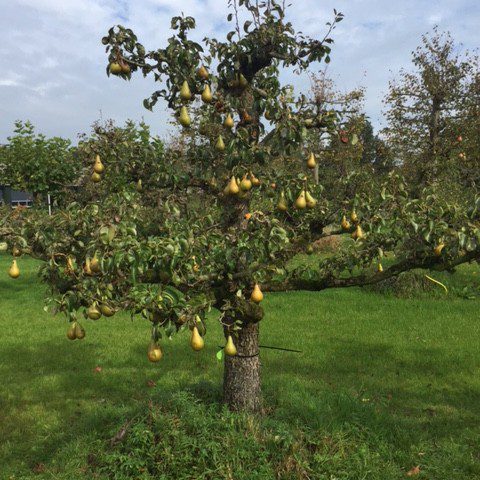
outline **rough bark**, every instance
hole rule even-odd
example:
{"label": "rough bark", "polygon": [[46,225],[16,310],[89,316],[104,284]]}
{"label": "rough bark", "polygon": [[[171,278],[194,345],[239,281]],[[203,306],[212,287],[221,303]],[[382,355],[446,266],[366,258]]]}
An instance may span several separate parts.
{"label": "rough bark", "polygon": [[224,402],[228,405],[231,410],[238,411],[260,412],[262,403],[261,396],[260,365],[259,352],[259,327],[258,323],[248,323],[238,332],[238,336],[234,340],[237,350],[237,355],[232,357],[225,355],[223,394]]}

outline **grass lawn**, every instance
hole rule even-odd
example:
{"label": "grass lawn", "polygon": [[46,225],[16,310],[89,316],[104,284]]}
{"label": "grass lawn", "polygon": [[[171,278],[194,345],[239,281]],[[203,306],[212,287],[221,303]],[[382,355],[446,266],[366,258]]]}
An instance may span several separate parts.
{"label": "grass lawn", "polygon": [[[5,274],[11,258],[0,254],[0,479],[148,478],[243,479],[402,479],[413,466],[420,466],[419,479],[480,479],[480,300],[463,300],[454,296],[405,300],[358,289],[268,294],[264,302],[266,316],[261,325],[261,344],[302,350],[300,354],[263,349],[262,354],[264,396],[268,413],[262,420],[228,413],[215,403],[220,397],[222,365],[214,356],[222,341],[220,328],[212,317],[204,351],[198,354],[190,350],[186,333],[164,343],[164,360],[153,366],[145,359],[150,327],[146,321],[119,314],[112,318],[82,322],[88,334],[83,341],[70,342],[66,337],[67,321],[62,317],[54,317],[43,311],[43,288],[36,276],[36,262],[26,258],[20,259],[21,277],[14,281]],[[134,470],[151,452],[149,439],[167,456],[168,446],[176,445],[178,455],[169,454],[169,459],[154,476],[151,465],[160,460],[148,458],[149,465],[129,475],[127,463]],[[127,447],[110,446],[109,440],[124,422],[135,416],[142,421],[126,437]],[[149,399],[163,407],[147,424],[142,412],[148,411]],[[474,281],[478,265],[463,268],[457,277]],[[148,436],[157,428],[165,439]]]}

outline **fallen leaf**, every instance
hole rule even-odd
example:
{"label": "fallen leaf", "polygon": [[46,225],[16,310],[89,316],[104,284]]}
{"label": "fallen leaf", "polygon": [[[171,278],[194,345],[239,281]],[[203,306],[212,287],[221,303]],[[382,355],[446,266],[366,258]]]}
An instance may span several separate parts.
{"label": "fallen leaf", "polygon": [[407,472],[406,475],[410,477],[417,475],[420,473],[420,468],[418,465],[414,467]]}
{"label": "fallen leaf", "polygon": [[98,366],[96,366],[94,370],[94,372],[98,373],[102,371],[102,367]]}
{"label": "fallen leaf", "polygon": [[43,463],[37,463],[33,468],[33,472],[36,473],[41,473],[45,472],[46,467],[45,466]]}
{"label": "fallen leaf", "polygon": [[151,380],[148,380],[147,382],[147,386],[150,387],[154,387],[156,385],[155,381]]}

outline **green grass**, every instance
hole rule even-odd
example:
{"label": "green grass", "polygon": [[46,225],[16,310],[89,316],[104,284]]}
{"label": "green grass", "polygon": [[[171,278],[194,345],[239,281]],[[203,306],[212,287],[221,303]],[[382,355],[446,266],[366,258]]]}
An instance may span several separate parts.
{"label": "green grass", "polygon": [[[268,413],[262,420],[227,413],[218,406],[223,365],[214,358],[221,342],[221,331],[212,316],[204,352],[191,352],[186,333],[164,343],[164,359],[156,366],[145,361],[150,329],[146,321],[119,314],[110,319],[82,322],[88,334],[82,342],[66,340],[67,320],[43,312],[43,287],[36,277],[37,263],[27,258],[20,259],[21,277],[14,281],[5,274],[11,259],[0,255],[0,479],[155,478],[242,478],[383,479],[401,479],[412,466],[419,465],[422,473],[416,478],[441,479],[480,479],[480,300],[464,300],[452,295],[442,298],[400,299],[358,289],[268,294],[264,302],[266,314],[261,326],[261,344],[302,350],[302,354],[262,350],[264,396]],[[476,280],[478,265],[462,268],[454,277],[440,277],[452,287]],[[139,418],[121,445],[111,448],[108,440],[128,418]],[[179,453],[159,466],[173,444]],[[153,412],[146,407],[150,399],[161,408]],[[159,468],[155,475],[149,476],[153,463]],[[156,382],[154,389],[147,385],[148,379]],[[129,464],[136,474],[127,475]]]}

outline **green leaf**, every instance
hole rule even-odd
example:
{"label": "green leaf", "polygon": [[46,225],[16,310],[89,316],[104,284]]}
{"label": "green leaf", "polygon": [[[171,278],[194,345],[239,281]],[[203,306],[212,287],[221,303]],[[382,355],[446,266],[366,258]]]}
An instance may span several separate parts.
{"label": "green leaf", "polygon": [[221,349],[216,353],[216,357],[218,361],[222,361],[223,357],[223,348]]}

